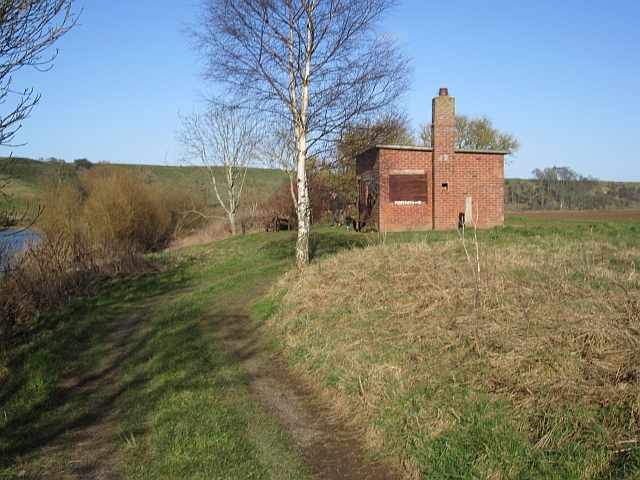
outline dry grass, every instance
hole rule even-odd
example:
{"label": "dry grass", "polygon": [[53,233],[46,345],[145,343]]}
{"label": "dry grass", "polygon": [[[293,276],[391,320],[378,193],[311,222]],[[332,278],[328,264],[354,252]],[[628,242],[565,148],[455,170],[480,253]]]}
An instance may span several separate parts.
{"label": "dry grass", "polygon": [[[370,440],[394,455],[406,456],[409,450],[426,449],[427,442],[466,423],[461,411],[474,395],[489,395],[490,401],[507,404],[519,432],[527,438],[534,450],[557,451],[574,441],[587,448],[604,448],[608,452],[592,462],[601,472],[618,453],[635,444],[640,433],[640,299],[637,266],[640,262],[640,250],[586,235],[581,240],[557,236],[479,247],[480,272],[477,276],[475,245],[468,244],[469,259],[460,239],[432,243],[386,244],[345,252],[315,265],[302,275],[292,274],[279,285],[284,294],[282,314],[271,319],[269,326],[283,335],[294,361],[304,364],[319,381],[330,387],[340,408],[367,427]],[[454,396],[445,401],[440,393],[457,385],[468,393],[464,403]],[[582,412],[572,418],[566,412]],[[504,473],[494,478],[510,477]]]}
{"label": "dry grass", "polygon": [[[210,219],[200,228],[196,229],[190,234],[175,238],[167,250],[172,250],[194,246],[201,245],[231,237],[231,231],[229,222],[221,208],[218,208],[215,217]],[[264,231],[266,222],[274,216],[267,208],[259,208],[251,209],[246,207],[239,210],[236,216],[236,222],[239,234],[246,234],[260,232]]]}

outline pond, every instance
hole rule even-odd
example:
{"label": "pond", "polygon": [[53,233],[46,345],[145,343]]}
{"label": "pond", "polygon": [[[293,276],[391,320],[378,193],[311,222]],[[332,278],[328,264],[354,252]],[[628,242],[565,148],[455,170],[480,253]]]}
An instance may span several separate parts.
{"label": "pond", "polygon": [[4,231],[0,231],[0,269],[4,268],[9,258],[17,253],[24,252],[28,247],[28,246],[41,240],[41,233],[31,230],[6,230]]}
{"label": "pond", "polygon": [[5,246],[12,250],[23,251],[28,247],[28,245],[41,239],[41,234],[32,230],[6,230],[4,231],[0,231],[0,246],[5,247]]}

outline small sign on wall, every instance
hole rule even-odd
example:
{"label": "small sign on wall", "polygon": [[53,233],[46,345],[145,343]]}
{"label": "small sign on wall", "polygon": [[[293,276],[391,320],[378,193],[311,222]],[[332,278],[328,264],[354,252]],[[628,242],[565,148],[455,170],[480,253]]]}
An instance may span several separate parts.
{"label": "small sign on wall", "polygon": [[427,202],[427,175],[424,173],[395,173],[389,174],[389,201],[397,204],[410,205],[425,203]]}

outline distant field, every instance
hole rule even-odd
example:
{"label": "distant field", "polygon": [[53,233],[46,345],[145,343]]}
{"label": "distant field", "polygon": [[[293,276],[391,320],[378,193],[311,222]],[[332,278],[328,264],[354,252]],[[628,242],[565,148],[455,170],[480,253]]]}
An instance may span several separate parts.
{"label": "distant field", "polygon": [[603,209],[601,210],[572,210],[550,211],[531,211],[505,214],[505,225],[514,226],[532,226],[555,225],[559,226],[566,225],[576,225],[587,224],[596,222],[619,221],[640,221],[640,209]]}

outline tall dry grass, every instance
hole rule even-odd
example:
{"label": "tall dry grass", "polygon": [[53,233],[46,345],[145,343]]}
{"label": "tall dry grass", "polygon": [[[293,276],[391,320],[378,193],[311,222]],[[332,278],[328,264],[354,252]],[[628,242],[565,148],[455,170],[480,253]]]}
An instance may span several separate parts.
{"label": "tall dry grass", "polygon": [[[218,210],[219,215],[211,215],[202,226],[184,235],[176,236],[169,246],[168,249],[176,249],[209,243],[231,237],[232,233],[228,219],[222,215],[221,209]],[[262,206],[257,202],[252,205],[242,204],[236,215],[236,223],[239,234],[247,234],[265,231],[265,226],[268,220],[273,217],[272,210],[266,206]]]}
{"label": "tall dry grass", "polygon": [[[607,452],[593,463],[595,471],[604,471],[613,458],[640,439],[640,287],[636,266],[640,261],[640,249],[586,234],[582,239],[557,235],[479,246],[465,240],[375,245],[362,250],[347,251],[311,266],[302,276],[293,271],[278,287],[283,296],[281,314],[270,319],[267,326],[283,338],[294,362],[304,366],[320,382],[326,385],[343,412],[366,426],[369,441],[389,454],[404,457],[409,450],[427,453],[438,437],[458,430],[465,422],[457,396],[461,390],[471,397],[488,394],[492,401],[508,405],[518,429],[534,450],[560,451],[574,441],[586,449],[598,447]],[[407,458],[408,470],[419,476],[418,460]],[[454,385],[462,385],[449,399],[443,395]]]}

